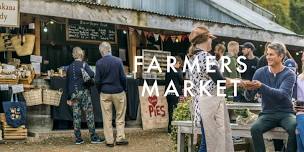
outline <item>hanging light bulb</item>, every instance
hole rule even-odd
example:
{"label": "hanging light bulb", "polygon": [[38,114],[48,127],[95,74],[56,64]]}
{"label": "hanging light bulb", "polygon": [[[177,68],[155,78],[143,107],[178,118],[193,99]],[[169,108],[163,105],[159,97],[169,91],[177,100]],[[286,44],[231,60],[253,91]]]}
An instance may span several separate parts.
{"label": "hanging light bulb", "polygon": [[54,24],[54,21],[52,20],[51,19],[50,24]]}
{"label": "hanging light bulb", "polygon": [[179,41],[177,37],[176,36],[175,42],[178,43]]}
{"label": "hanging light bulb", "polygon": [[123,34],[127,34],[127,31],[125,30],[123,30]]}
{"label": "hanging light bulb", "polygon": [[44,26],[43,30],[44,32],[48,32],[48,30],[46,26]]}
{"label": "hanging light bulb", "polygon": [[296,52],[296,56],[300,55],[299,54],[299,52]]}

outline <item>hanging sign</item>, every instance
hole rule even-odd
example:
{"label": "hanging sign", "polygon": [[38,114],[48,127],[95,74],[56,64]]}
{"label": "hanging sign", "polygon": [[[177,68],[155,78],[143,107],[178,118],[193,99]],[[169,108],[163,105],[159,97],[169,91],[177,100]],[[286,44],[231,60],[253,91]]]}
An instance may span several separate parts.
{"label": "hanging sign", "polygon": [[19,9],[19,0],[0,0],[0,26],[9,27],[19,27],[20,14]]}

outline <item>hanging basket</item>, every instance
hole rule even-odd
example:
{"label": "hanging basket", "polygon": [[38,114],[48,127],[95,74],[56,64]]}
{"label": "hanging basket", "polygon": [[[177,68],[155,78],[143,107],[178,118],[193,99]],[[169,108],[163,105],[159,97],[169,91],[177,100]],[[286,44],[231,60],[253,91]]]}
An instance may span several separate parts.
{"label": "hanging basket", "polygon": [[56,90],[44,89],[43,92],[43,104],[51,105],[55,106],[59,106],[62,94],[63,93],[61,89],[60,90]]}
{"label": "hanging basket", "polygon": [[[12,44],[15,49],[18,56],[22,56],[31,55],[33,52],[35,40],[35,35],[31,34],[27,34],[22,37],[19,35],[12,37],[11,40]],[[23,46],[21,43],[21,38],[23,38]]]}
{"label": "hanging basket", "polygon": [[41,105],[43,103],[42,100],[42,89],[32,89],[29,91],[23,92],[23,95],[26,101],[26,105],[28,106]]}

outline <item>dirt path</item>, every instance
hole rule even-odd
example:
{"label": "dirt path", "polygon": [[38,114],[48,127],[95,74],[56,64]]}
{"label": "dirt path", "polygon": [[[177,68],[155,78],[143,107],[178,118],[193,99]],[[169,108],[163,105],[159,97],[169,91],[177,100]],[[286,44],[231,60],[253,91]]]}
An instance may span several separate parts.
{"label": "dirt path", "polygon": [[45,140],[38,143],[12,144],[13,143],[5,144],[0,144],[0,152],[172,152],[171,148],[172,142],[171,144],[170,138],[168,134],[163,132],[149,131],[141,131],[127,134],[127,138],[129,139],[129,146],[116,146],[113,148],[106,147],[104,143],[102,144],[89,144],[89,138],[84,136],[85,144],[81,145],[75,145],[73,141],[74,141],[74,137],[53,137]]}

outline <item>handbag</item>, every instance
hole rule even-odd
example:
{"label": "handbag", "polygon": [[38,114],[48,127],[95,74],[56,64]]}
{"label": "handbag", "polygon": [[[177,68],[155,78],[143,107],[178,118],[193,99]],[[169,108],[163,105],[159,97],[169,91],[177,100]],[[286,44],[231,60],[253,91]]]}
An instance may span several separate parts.
{"label": "handbag", "polygon": [[[16,94],[12,94],[11,101],[9,101],[3,102],[3,107],[5,115],[6,121],[7,124],[15,128],[16,128],[20,126],[25,124],[26,122],[26,106],[25,102],[19,102]],[[15,101],[13,98],[15,95]]]}
{"label": "handbag", "polygon": [[85,69],[85,63],[83,63],[83,67],[81,69],[82,76],[84,83],[85,86],[88,87],[95,85],[94,84],[94,79],[91,78]]}

